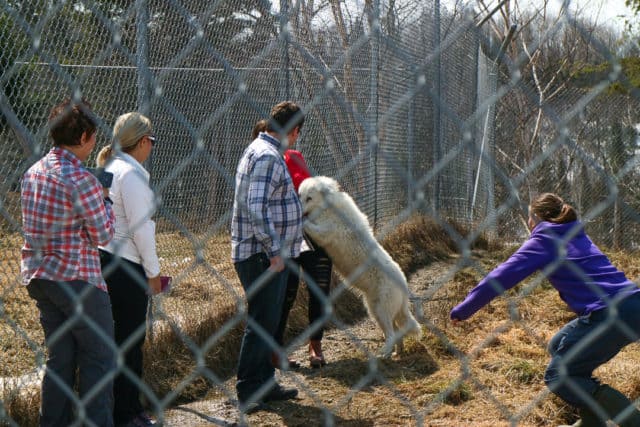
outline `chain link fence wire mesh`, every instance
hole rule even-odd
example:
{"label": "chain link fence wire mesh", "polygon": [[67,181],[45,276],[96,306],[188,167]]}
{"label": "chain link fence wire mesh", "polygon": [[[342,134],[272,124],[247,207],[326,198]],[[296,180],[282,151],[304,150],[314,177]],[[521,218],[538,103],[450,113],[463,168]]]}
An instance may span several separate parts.
{"label": "chain link fence wire mesh", "polygon": [[[526,235],[522,216],[535,193],[554,190],[575,204],[595,242],[606,247],[635,251],[640,237],[638,225],[638,91],[629,71],[637,61],[637,44],[625,52],[597,29],[569,13],[558,13],[558,20],[517,27],[517,34],[498,39],[487,19],[494,6],[462,9],[439,1],[343,2],[232,0],[0,1],[0,111],[0,219],[3,251],[0,300],[4,354],[0,374],[6,392],[15,376],[21,386],[39,381],[44,357],[41,333],[23,319],[35,319],[20,282],[20,178],[26,169],[51,148],[46,125],[49,109],[64,97],[80,95],[90,101],[99,120],[98,148],[109,143],[114,119],[126,111],[139,111],[151,117],[158,143],[146,164],[160,207],[156,217],[158,246],[163,272],[174,277],[172,294],[152,299],[146,347],[156,350],[153,379],[132,378],[143,386],[145,398],[158,416],[176,402],[195,399],[204,388],[215,387],[225,398],[235,398],[230,382],[246,316],[243,293],[230,260],[229,224],[233,199],[235,169],[257,120],[267,117],[271,106],[284,99],[294,100],[304,109],[306,120],[298,146],[315,174],[335,177],[362,209],[381,239],[415,214],[429,214],[466,256],[442,277],[453,277],[471,264],[478,272],[486,269],[467,258],[474,239],[481,235],[504,242],[517,242]],[[312,395],[323,422],[341,424],[336,412],[374,380],[383,383],[411,414],[406,423],[428,424],[426,418],[433,408],[460,390],[454,381],[430,401],[414,402],[388,380],[373,357],[348,395],[332,405],[322,401],[303,379],[294,384]],[[489,399],[513,425],[544,400],[539,396],[511,412],[491,395]],[[423,303],[445,288],[446,279],[439,278],[413,297]],[[426,316],[419,319],[444,343],[449,341],[439,322]],[[0,424],[20,425],[9,413],[9,400],[4,393]],[[338,330],[349,328],[334,312],[330,319]],[[358,348],[366,347],[354,333],[345,332]],[[162,376],[173,376],[180,370],[180,381],[163,383]],[[341,287],[328,303],[350,295]],[[181,351],[165,344],[167,335],[180,344]],[[466,226],[470,234],[458,233],[452,223]],[[470,383],[487,388],[472,376]],[[305,342],[299,337],[288,349]]]}

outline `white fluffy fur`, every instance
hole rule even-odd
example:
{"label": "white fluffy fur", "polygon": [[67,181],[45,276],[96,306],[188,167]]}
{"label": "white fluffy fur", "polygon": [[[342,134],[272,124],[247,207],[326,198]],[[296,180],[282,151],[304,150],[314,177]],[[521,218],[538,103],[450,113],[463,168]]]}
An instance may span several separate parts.
{"label": "white fluffy fur", "polygon": [[347,284],[356,288],[362,292],[369,313],[376,321],[384,333],[385,344],[381,354],[389,356],[395,345],[402,351],[402,338],[405,333],[410,332],[420,336],[422,329],[409,310],[408,289],[406,278],[399,266],[376,240],[367,218],[348,194],[341,191],[337,182],[329,177],[320,176],[305,179],[298,190],[305,217],[304,229],[312,239],[325,249],[330,257],[337,272],[345,279]]}

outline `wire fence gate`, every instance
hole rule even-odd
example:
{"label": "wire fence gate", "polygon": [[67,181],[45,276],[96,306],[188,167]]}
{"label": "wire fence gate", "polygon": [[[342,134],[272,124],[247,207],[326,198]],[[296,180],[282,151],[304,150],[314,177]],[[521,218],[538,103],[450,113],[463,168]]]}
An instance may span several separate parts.
{"label": "wire fence gate", "polygon": [[[90,101],[99,120],[98,148],[109,143],[115,118],[126,111],[139,111],[151,117],[159,143],[145,165],[158,198],[157,237],[162,269],[174,277],[174,293],[194,302],[187,310],[169,296],[154,297],[149,338],[172,334],[188,349],[195,370],[172,389],[164,389],[157,382],[134,378],[144,385],[146,398],[160,415],[203,378],[230,398],[234,391],[224,384],[236,361],[217,358],[219,371],[205,365],[218,346],[239,344],[238,329],[245,318],[242,293],[230,259],[229,225],[233,200],[235,170],[256,121],[267,116],[271,106],[284,99],[295,100],[307,116],[298,146],[315,174],[335,177],[367,216],[380,239],[415,214],[429,215],[467,250],[478,235],[513,243],[527,235],[522,221],[528,203],[537,192],[555,191],[574,203],[597,244],[627,251],[637,250],[639,236],[637,176],[639,96],[632,72],[639,49],[633,42],[621,45],[611,29],[598,26],[567,8],[546,19],[524,10],[521,26],[515,25],[506,3],[464,5],[460,2],[367,0],[363,2],[322,1],[198,0],[0,1],[0,111],[0,228],[4,253],[0,278],[3,346],[16,345],[34,357],[29,362],[9,354],[0,357],[5,391],[11,390],[9,376],[28,383],[44,359],[42,337],[29,332],[11,301],[24,294],[20,279],[21,220],[20,215],[20,176],[49,149],[47,117],[50,108],[67,96],[81,96]],[[0,423],[17,425],[4,398]],[[453,222],[469,227],[470,236],[459,236],[447,225]],[[425,423],[426,408],[415,406],[415,423]],[[189,294],[193,283],[206,284],[200,296]]]}

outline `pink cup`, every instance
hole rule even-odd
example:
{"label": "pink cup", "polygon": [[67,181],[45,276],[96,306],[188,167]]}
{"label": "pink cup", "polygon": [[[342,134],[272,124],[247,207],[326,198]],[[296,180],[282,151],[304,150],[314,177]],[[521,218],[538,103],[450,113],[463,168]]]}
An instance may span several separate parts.
{"label": "pink cup", "polygon": [[170,288],[172,280],[172,277],[170,276],[162,276],[160,277],[161,283],[161,292],[167,292]]}

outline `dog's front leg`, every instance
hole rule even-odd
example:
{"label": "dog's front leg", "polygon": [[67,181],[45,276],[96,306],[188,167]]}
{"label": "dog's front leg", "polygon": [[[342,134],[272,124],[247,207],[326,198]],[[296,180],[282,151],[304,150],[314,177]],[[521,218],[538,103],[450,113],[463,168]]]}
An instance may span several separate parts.
{"label": "dog's front leg", "polygon": [[317,223],[310,220],[304,221],[304,228],[307,233],[313,237],[311,238],[316,238],[325,234],[329,232],[331,228],[329,223]]}

